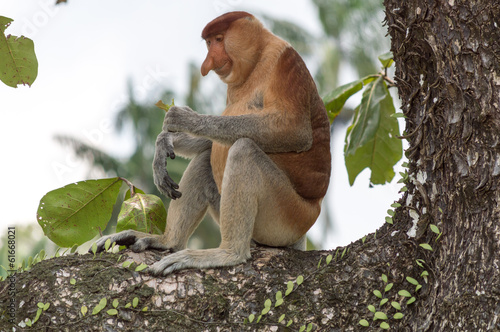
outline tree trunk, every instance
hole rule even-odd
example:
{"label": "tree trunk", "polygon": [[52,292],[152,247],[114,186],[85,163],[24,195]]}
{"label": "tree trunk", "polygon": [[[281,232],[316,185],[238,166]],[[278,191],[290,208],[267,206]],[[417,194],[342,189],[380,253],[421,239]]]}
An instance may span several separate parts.
{"label": "tree trunk", "polygon": [[404,111],[407,118],[407,135],[410,145],[407,154],[410,161],[410,176],[409,193],[404,201],[418,226],[425,227],[428,222],[436,225],[443,234],[439,239],[429,228],[415,244],[422,242],[429,243],[434,250],[421,253],[431,273],[430,282],[424,305],[416,307],[411,324],[412,330],[437,331],[483,331],[500,329],[500,279],[499,275],[500,239],[500,189],[499,185],[500,163],[500,5],[498,1],[426,0],[408,1],[386,0],[387,17],[396,67],[396,77]]}
{"label": "tree trunk", "polygon": [[[37,303],[51,303],[42,310],[33,330],[77,331],[223,331],[267,331],[286,330],[284,326],[291,320],[290,330],[298,330],[303,326],[326,331],[366,331],[389,327],[392,331],[500,331],[500,105],[500,3],[496,0],[413,0],[409,1],[385,0],[387,19],[396,67],[396,80],[407,122],[406,135],[410,145],[407,154],[409,161],[407,188],[394,217],[394,225],[386,224],[375,233],[344,248],[328,252],[297,252],[292,250],[263,248],[252,249],[252,261],[232,268],[181,271],[165,278],[157,278],[123,267],[118,255],[107,254],[94,259],[92,255],[63,257],[41,262],[28,271],[17,275],[15,280],[0,282],[0,326],[2,331],[11,325],[9,313],[14,313],[13,325],[18,329],[37,316]],[[138,255],[126,251],[124,255],[149,264],[159,257],[160,253],[148,252]],[[106,308],[92,316],[92,312],[102,298],[107,300]],[[286,294],[288,281],[293,281],[293,292]],[[251,314],[256,315],[252,323],[244,324]],[[84,317],[81,306],[87,306],[89,310]],[[326,258],[329,253],[333,259],[327,266]],[[115,298],[118,302],[116,314],[113,310]],[[133,305],[137,296],[138,306]]]}

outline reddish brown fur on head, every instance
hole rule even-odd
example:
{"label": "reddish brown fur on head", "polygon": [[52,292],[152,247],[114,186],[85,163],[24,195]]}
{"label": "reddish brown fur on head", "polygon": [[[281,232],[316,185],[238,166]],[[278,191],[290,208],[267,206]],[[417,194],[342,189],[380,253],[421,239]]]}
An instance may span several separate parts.
{"label": "reddish brown fur on head", "polygon": [[254,16],[246,12],[240,11],[236,11],[234,12],[230,12],[222,15],[218,17],[206,25],[202,32],[202,38],[205,39],[216,34],[221,33],[226,31],[233,22],[239,19],[246,17],[252,17]]}

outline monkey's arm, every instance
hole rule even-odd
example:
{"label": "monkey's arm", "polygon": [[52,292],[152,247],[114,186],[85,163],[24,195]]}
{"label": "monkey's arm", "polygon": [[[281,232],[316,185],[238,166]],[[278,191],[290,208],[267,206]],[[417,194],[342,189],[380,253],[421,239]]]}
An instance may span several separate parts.
{"label": "monkey's arm", "polygon": [[209,140],[202,138],[194,137],[186,133],[172,133],[165,130],[158,135],[156,142],[155,154],[153,162],[153,170],[154,182],[159,191],[168,197],[176,199],[181,197],[181,193],[176,190],[180,187],[170,177],[166,168],[168,158],[174,159],[177,154],[183,157],[192,158],[204,151],[211,148],[212,142]]}
{"label": "monkey's arm", "polygon": [[284,112],[266,112],[262,114],[247,114],[235,116],[224,116],[202,115],[193,111],[188,107],[172,107],[166,115],[164,125],[169,131],[190,133],[222,144],[231,145],[241,138],[251,138],[265,153],[300,152],[309,150],[312,145],[312,129],[310,119],[303,116],[300,119]]}

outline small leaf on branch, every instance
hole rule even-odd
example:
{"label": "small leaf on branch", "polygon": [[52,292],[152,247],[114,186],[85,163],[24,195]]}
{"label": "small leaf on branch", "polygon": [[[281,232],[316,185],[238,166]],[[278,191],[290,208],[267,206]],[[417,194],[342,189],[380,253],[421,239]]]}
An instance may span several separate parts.
{"label": "small leaf on branch", "polygon": [[166,112],[168,112],[171,107],[174,106],[174,99],[172,99],[172,103],[169,105],[164,104],[162,100],[160,100],[154,105],[156,106],[161,109],[162,109]]}

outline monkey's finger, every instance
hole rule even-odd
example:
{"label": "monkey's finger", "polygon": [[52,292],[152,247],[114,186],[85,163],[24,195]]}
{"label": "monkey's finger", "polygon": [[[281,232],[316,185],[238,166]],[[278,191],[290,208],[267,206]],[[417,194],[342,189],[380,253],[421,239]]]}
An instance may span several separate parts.
{"label": "monkey's finger", "polygon": [[[119,233],[108,236],[101,237],[100,239],[96,241],[97,249],[96,253],[97,252],[101,252],[105,250],[105,244],[108,239],[110,239],[111,244],[115,243],[118,245],[123,245],[128,246],[133,244],[137,241],[137,237],[131,232],[125,231]],[[92,253],[92,248],[90,248],[88,253]]]}

